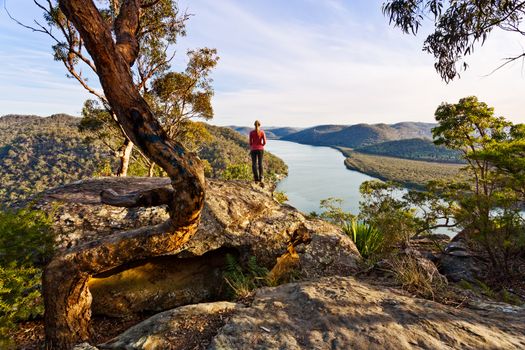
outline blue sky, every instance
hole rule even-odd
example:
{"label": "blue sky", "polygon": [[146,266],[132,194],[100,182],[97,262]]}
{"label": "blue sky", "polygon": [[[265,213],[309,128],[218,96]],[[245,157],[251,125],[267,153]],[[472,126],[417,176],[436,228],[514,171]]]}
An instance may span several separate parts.
{"label": "blue sky", "polygon": [[[501,58],[523,51],[525,39],[495,30],[485,45],[468,58],[470,67],[460,80],[445,85],[434,70],[432,57],[421,50],[424,36],[412,37],[389,26],[381,11],[382,0],[356,0],[352,1],[330,0],[179,0],[180,7],[193,14],[187,26],[188,35],[178,42],[175,66],[184,67],[186,50],[205,46],[217,48],[221,59],[213,75],[215,91],[213,103],[215,110],[214,125],[251,125],[254,119],[260,119],[264,125],[310,126],[319,124],[392,123],[402,121],[433,121],[433,113],[440,102],[456,102],[461,97],[475,95],[496,108],[496,113],[516,122],[525,122],[525,72],[520,62],[487,76],[501,62]],[[63,112],[79,116],[83,101],[90,96],[74,80],[66,78],[65,70],[59,62],[54,62],[50,50],[51,43],[47,37],[20,27],[10,20],[2,8],[0,18],[0,116],[11,113],[46,115]],[[6,0],[7,7],[14,16],[26,24],[42,17],[32,0]]]}

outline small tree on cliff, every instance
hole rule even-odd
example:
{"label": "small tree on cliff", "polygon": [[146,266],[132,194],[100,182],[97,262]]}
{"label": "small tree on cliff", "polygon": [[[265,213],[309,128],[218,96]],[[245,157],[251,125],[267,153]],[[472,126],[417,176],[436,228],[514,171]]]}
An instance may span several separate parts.
{"label": "small tree on cliff", "polygon": [[[187,148],[199,143],[193,135],[199,135],[206,139],[207,132],[202,124],[194,123],[190,120],[197,118],[208,120],[214,116],[211,101],[213,94],[211,83],[210,73],[217,63],[218,57],[215,49],[204,48],[188,52],[188,64],[185,72],[170,72],[158,76],[152,83],[151,90],[147,92],[147,99],[170,138],[181,140]],[[149,175],[153,173],[154,162],[149,162]]]}
{"label": "small tree on cliff", "polygon": [[525,202],[525,124],[518,124],[512,126],[509,131],[507,139],[491,145],[484,151],[479,153],[478,157],[482,160],[488,161],[499,171],[506,176],[507,184],[513,191],[519,195],[521,201]]}
{"label": "small tree on cliff", "polygon": [[140,49],[141,17],[156,7],[162,0],[128,0],[111,2],[115,11],[115,21],[108,20],[107,13],[97,8],[92,0],[59,0],[59,6],[66,19],[76,30],[91,59],[102,86],[107,104],[116,117],[125,134],[149,158],[161,167],[171,179],[172,189],[162,188],[122,196],[109,189],[101,193],[101,201],[107,204],[125,207],[168,205],[169,220],[157,226],[140,228],[108,236],[81,247],[72,248],[63,254],[55,256],[44,271],[43,284],[45,316],[46,348],[51,349],[68,349],[89,338],[89,329],[91,298],[88,286],[89,276],[109,270],[133,260],[167,254],[181,247],[196,231],[204,202],[205,184],[202,163],[194,154],[188,153],[180,143],[169,138],[141,93],[140,88],[133,79],[132,68],[139,57]]}
{"label": "small tree on cliff", "polygon": [[[148,84],[142,88],[142,94],[147,100],[169,136],[182,142],[186,148],[193,148],[209,136],[204,127],[200,124],[190,121],[196,118],[208,120],[214,116],[211,101],[214,92],[211,83],[210,73],[217,63],[218,57],[215,49],[201,48],[201,49],[189,51],[187,69],[183,72],[166,72],[160,73]],[[83,118],[79,127],[81,131],[89,132],[104,143],[115,155],[122,157],[123,150],[121,146],[128,144],[119,127],[112,117],[110,111],[95,100],[87,100],[82,111]],[[147,169],[148,176],[153,176],[155,164],[139,151],[135,158],[130,151],[126,156],[128,160],[125,164],[135,161],[134,175],[143,175],[142,170]],[[125,175],[119,170],[118,174]],[[200,137],[192,137],[196,134]]]}
{"label": "small tree on cliff", "polygon": [[[523,198],[519,192],[521,176],[525,173],[525,164],[521,161],[519,152],[523,153],[523,148],[518,152],[503,154],[513,147],[521,148],[524,143],[523,135],[519,132],[524,126],[514,126],[503,118],[494,116],[494,109],[481,102],[475,97],[462,98],[457,104],[441,104],[435,114],[438,126],[433,129],[434,142],[460,151],[467,162],[466,172],[467,176],[464,186],[444,184],[442,190],[443,198],[459,205],[454,215],[456,219],[467,232],[481,243],[496,273],[506,276],[511,275],[512,257],[524,246],[522,241],[525,237],[525,226],[519,211]],[[511,174],[509,170],[516,171],[517,176]]]}
{"label": "small tree on cliff", "polygon": [[[472,53],[477,44],[483,44],[491,32],[496,28],[525,36],[525,31],[520,27],[525,17],[525,2],[520,0],[455,0],[388,0],[383,5],[383,11],[391,23],[400,28],[406,33],[416,34],[429,14],[434,20],[434,32],[427,37],[424,43],[424,50],[434,55],[436,60],[435,67],[437,71],[445,81],[449,81],[459,76],[459,70],[468,68],[466,62],[458,64],[466,56]],[[517,60],[525,58],[525,51],[505,59],[506,61],[502,66]]]}

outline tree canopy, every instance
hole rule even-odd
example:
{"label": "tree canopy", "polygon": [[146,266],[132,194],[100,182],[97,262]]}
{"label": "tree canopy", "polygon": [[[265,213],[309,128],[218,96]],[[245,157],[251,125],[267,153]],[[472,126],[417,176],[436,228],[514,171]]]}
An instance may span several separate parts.
{"label": "tree canopy", "polygon": [[[416,34],[428,18],[434,21],[434,31],[425,40],[423,50],[433,54],[436,60],[435,68],[444,80],[448,82],[459,76],[460,71],[466,69],[468,65],[464,60],[465,56],[471,55],[477,45],[483,45],[491,32],[496,28],[525,36],[525,31],[522,27],[522,23],[525,13],[525,1],[515,0],[388,0],[383,5],[383,12],[389,18],[389,22],[406,33]],[[525,51],[504,59],[505,63],[500,67],[516,60],[525,58]]]}
{"label": "tree canopy", "polygon": [[[214,91],[211,85],[210,73],[217,63],[218,57],[215,49],[203,48],[188,51],[188,63],[185,72],[172,72],[171,63],[175,56],[174,46],[179,38],[186,35],[186,23],[190,15],[180,10],[176,1],[170,0],[141,1],[141,9],[138,13],[136,30],[133,34],[133,45],[126,46],[126,52],[120,53],[134,58],[130,67],[134,84],[145,98],[168,132],[170,139],[185,132],[186,121],[192,118],[210,119],[214,116],[210,101]],[[68,73],[68,77],[77,80],[82,86],[99,100],[102,106],[91,100],[86,101],[82,114],[86,121],[81,127],[81,131],[89,131],[102,138],[114,156],[120,158],[119,168],[115,173],[120,176],[126,176],[132,157],[133,144],[111,108],[106,96],[88,79],[90,72],[98,74],[95,62],[86,50],[85,42],[71,20],[64,13],[56,0],[34,0],[35,4],[43,11],[44,21],[37,21],[31,26],[24,26],[49,36],[54,43],[52,47],[54,59],[63,63]],[[103,20],[111,27],[117,28],[127,26],[120,11],[124,1],[116,0],[101,0],[96,2],[96,6]],[[139,156],[132,158],[148,165],[152,174],[153,163],[139,151]],[[161,98],[158,97],[159,81],[169,80],[171,84],[162,86],[163,93]],[[117,40],[125,42],[130,40],[129,34],[122,32]],[[126,45],[120,45],[120,50]]]}
{"label": "tree canopy", "polygon": [[440,195],[444,200],[458,205],[454,217],[461,227],[478,239],[489,258],[494,271],[509,277],[513,270],[512,260],[523,249],[524,229],[524,219],[520,213],[523,203],[523,185],[524,164],[521,160],[524,153],[523,124],[514,125],[502,117],[495,117],[493,108],[473,96],[461,99],[457,104],[442,103],[437,109],[435,115],[439,124],[433,131],[435,142],[460,151],[467,162],[465,170],[468,176],[463,183],[441,184]]}

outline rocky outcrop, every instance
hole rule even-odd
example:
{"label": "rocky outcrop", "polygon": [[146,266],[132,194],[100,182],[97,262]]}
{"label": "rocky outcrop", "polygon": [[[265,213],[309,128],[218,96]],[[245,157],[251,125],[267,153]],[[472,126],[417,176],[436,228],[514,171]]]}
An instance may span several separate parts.
{"label": "rocky outcrop", "polygon": [[[89,287],[93,297],[92,308],[97,313],[121,317],[134,312],[167,310],[135,326],[110,341],[95,347],[85,343],[77,349],[182,349],[193,348],[228,349],[436,349],[521,349],[525,347],[525,309],[506,305],[477,304],[461,309],[422,299],[408,297],[395,289],[378,285],[373,286],[349,276],[357,270],[360,258],[352,242],[336,227],[320,220],[308,220],[294,208],[274,202],[270,190],[248,182],[208,181],[206,202],[198,231],[192,239],[170,255],[135,261],[95,276],[90,280]],[[44,193],[35,204],[54,215],[59,256],[71,249],[120,231],[163,221],[166,215],[164,208],[116,208],[102,204],[99,195],[102,190],[110,188],[121,194],[168,186],[168,179],[118,178],[79,182]],[[279,266],[289,264],[304,281],[258,290],[249,307],[227,302],[207,302],[222,297],[222,275],[226,254],[237,256],[240,262],[254,255],[259,262],[275,272]],[[427,258],[434,259],[431,242],[419,242],[429,250],[421,255],[406,249],[403,254],[417,258],[431,275],[440,276]]]}
{"label": "rocky outcrop", "polygon": [[423,299],[407,297],[395,289],[369,285],[352,277],[329,277],[313,281],[288,284],[272,288],[265,288],[258,290],[250,306],[221,302],[186,306],[161,313],[133,327],[105,344],[96,345],[99,349],[159,350],[164,349],[194,349],[196,336],[201,349],[225,350],[264,349],[342,349],[523,349],[525,345],[525,309],[521,307],[485,304],[481,307],[459,309]]}
{"label": "rocky outcrop", "polygon": [[427,300],[403,296],[390,289],[386,290],[363,283],[352,277],[329,277],[319,281],[285,285],[274,288],[266,288],[258,291],[251,306],[237,311],[213,340],[210,349],[385,349],[523,349],[525,345],[525,309],[513,308],[508,313],[459,309]]}
{"label": "rocky outcrop", "polygon": [[[335,226],[319,220],[307,220],[298,210],[286,205],[281,205],[273,199],[271,190],[250,182],[236,181],[211,181],[207,183],[206,200],[198,230],[191,240],[169,255],[145,260],[138,260],[99,274],[90,279],[89,288],[93,298],[92,309],[95,314],[122,316],[143,311],[160,311],[188,304],[220,299],[224,290],[221,273],[225,263],[226,254],[237,256],[242,261],[254,255],[260,264],[270,268],[275,265],[277,258],[287,251],[292,240],[299,255],[299,261],[295,273],[305,278],[335,275],[348,275],[356,271],[360,257],[352,241]],[[148,225],[154,225],[164,221],[167,216],[166,208],[118,208],[101,203],[100,194],[103,190],[111,189],[120,195],[170,186],[170,179],[156,178],[104,178],[74,183],[43,193],[35,205],[53,214],[58,254],[64,254],[69,250],[118,232]]]}
{"label": "rocky outcrop", "polygon": [[487,261],[481,257],[474,247],[475,240],[468,238],[468,233],[464,231],[455,236],[450,243],[446,245],[443,252],[436,263],[441,273],[447,277],[451,282],[459,282],[463,280],[471,283],[475,283],[485,277],[483,272],[488,270]]}
{"label": "rocky outcrop", "polygon": [[424,257],[435,263],[438,262],[444,250],[444,249],[451,240],[450,236],[443,234],[432,234],[428,235],[413,237],[409,242],[409,247],[416,250]]}

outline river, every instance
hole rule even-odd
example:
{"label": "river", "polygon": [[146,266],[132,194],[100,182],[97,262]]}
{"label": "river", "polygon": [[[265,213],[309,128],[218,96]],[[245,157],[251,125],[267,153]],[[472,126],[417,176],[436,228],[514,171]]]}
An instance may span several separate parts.
{"label": "river", "polygon": [[345,167],[344,162],[345,157],[338,151],[332,148],[306,145],[286,141],[274,140],[268,140],[265,149],[282,159],[288,165],[289,175],[277,185],[277,191],[284,191],[289,198],[288,203],[306,214],[313,211],[320,212],[319,204],[321,200],[330,197],[343,199],[342,208],[346,211],[357,214],[359,210],[359,202],[361,198],[359,191],[361,183],[375,178],[358,172],[349,170]]}
{"label": "river", "polygon": [[[313,211],[320,212],[320,201],[329,197],[339,198],[343,200],[342,209],[355,214],[359,214],[359,203],[362,198],[359,191],[360,185],[365,181],[377,179],[372,177],[346,168],[344,164],[345,157],[337,150],[329,147],[313,146],[278,140],[268,140],[265,149],[282,159],[288,166],[289,175],[279,183],[276,190],[285,192],[288,197],[288,203],[294,207],[307,214]],[[452,236],[456,234],[452,229],[440,228],[433,232]]]}

